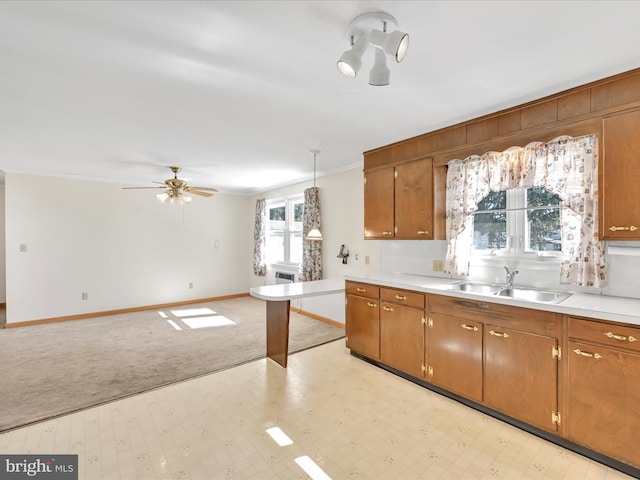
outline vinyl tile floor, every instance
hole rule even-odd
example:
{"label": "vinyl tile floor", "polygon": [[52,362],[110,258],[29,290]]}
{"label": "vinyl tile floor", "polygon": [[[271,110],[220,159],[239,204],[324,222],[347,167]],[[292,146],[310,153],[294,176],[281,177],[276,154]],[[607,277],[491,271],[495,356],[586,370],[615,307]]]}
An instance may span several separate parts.
{"label": "vinyl tile floor", "polygon": [[[350,479],[626,479],[630,477],[423,388],[351,356],[341,340],[291,355],[287,370],[265,359],[0,434],[0,454],[79,454],[79,479],[303,479],[311,477],[300,465],[302,457],[318,468],[315,478]],[[280,447],[266,431],[277,426],[293,443]]]}

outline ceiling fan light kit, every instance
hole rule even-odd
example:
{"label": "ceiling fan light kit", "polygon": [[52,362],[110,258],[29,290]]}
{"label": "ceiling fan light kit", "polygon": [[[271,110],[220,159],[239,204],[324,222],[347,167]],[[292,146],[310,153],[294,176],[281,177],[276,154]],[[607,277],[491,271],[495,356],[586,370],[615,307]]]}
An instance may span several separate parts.
{"label": "ceiling fan light kit", "polygon": [[[369,46],[375,47],[375,63],[370,71],[369,84],[375,86],[384,86],[390,84],[390,72],[386,64],[387,57],[398,63],[402,61],[407,53],[409,42],[409,35],[397,29],[399,24],[394,17],[385,12],[369,12],[356,17],[349,23],[349,38],[351,49],[344,52],[336,64],[341,73],[350,78],[355,78],[362,65],[362,57]],[[396,30],[387,33],[388,25],[394,26]],[[381,26],[382,30],[375,28]]]}
{"label": "ceiling fan light kit", "polygon": [[178,178],[177,175],[181,169],[180,167],[171,166],[170,169],[173,173],[174,177],[166,180],[158,187],[122,187],[125,189],[135,189],[164,188],[165,191],[155,196],[160,203],[167,203],[171,205],[183,205],[188,204],[192,201],[192,197],[184,193],[188,193],[210,198],[218,190],[214,188],[189,186],[186,181]]}

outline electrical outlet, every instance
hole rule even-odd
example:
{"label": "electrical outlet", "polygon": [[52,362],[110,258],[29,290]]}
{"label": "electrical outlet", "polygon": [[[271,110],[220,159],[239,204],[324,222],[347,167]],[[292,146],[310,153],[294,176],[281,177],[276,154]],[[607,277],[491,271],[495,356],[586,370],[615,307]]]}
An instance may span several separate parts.
{"label": "electrical outlet", "polygon": [[88,294],[87,292],[83,292],[82,295],[82,300],[88,300]]}
{"label": "electrical outlet", "polygon": [[369,265],[370,263],[370,258],[367,254],[365,257],[365,265]]}
{"label": "electrical outlet", "polygon": [[27,244],[20,244],[20,252],[23,253],[27,252]]}
{"label": "electrical outlet", "polygon": [[188,284],[188,288],[191,289],[195,288],[194,287],[194,283],[193,282],[189,282]]}
{"label": "electrical outlet", "polygon": [[433,272],[443,272],[444,268],[444,264],[443,260],[433,260],[432,264],[432,268]]}

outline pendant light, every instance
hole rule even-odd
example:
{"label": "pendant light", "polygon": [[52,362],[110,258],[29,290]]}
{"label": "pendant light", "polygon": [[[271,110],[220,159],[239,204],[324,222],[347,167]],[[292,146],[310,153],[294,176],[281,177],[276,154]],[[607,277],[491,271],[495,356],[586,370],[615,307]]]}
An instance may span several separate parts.
{"label": "pendant light", "polygon": [[[321,241],[323,238],[320,230],[319,225],[315,225],[309,232],[306,238],[308,240]],[[313,155],[314,163],[314,184],[313,182],[314,191],[315,193],[316,185],[316,158],[320,151],[321,150],[312,150],[309,152]]]}

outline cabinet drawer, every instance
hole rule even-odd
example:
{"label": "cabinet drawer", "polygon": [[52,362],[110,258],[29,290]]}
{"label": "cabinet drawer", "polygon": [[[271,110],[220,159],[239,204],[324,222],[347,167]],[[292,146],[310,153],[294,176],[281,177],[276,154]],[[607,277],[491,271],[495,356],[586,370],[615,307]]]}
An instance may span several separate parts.
{"label": "cabinet drawer", "polygon": [[346,294],[350,294],[369,298],[373,298],[378,299],[380,292],[380,288],[377,286],[365,283],[359,283],[355,282],[347,281],[345,285]]}
{"label": "cabinet drawer", "polygon": [[386,288],[380,288],[380,299],[392,303],[400,304],[423,309],[425,306],[425,295],[420,293],[401,290]]}
{"label": "cabinet drawer", "polygon": [[429,304],[430,314],[435,313],[466,320],[477,321],[542,335],[559,338],[562,334],[562,316],[555,313],[529,308],[518,307],[489,302],[482,299],[477,300],[473,299],[452,297],[441,295],[429,295]]}
{"label": "cabinet drawer", "polygon": [[486,317],[487,320],[491,320],[498,316],[505,319],[517,318],[518,307],[506,306],[488,302],[483,299],[479,300],[435,295],[430,295],[430,308],[432,313],[439,313],[460,318],[465,318],[473,320],[481,318],[478,317]]}
{"label": "cabinet drawer", "polygon": [[640,329],[629,326],[623,326],[569,317],[569,325],[568,327],[569,337],[576,339],[589,341],[611,346],[616,346],[638,351],[640,351]]}

